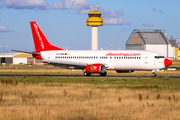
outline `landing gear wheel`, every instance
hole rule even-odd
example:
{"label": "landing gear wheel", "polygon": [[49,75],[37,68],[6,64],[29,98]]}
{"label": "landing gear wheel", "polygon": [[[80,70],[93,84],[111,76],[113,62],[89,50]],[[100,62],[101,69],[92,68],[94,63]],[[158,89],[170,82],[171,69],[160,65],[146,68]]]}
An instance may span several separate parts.
{"label": "landing gear wheel", "polygon": [[85,70],[84,75],[85,76],[90,76],[91,74],[92,73],[87,73]]}
{"label": "landing gear wheel", "polygon": [[100,73],[100,76],[106,76],[107,72],[103,72],[105,73]]}
{"label": "landing gear wheel", "polygon": [[153,72],[152,75],[152,77],[156,77],[156,73]]}

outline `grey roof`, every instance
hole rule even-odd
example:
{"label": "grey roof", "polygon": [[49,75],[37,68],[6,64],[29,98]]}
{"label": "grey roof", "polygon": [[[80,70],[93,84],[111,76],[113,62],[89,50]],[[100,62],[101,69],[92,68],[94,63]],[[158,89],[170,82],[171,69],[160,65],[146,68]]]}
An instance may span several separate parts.
{"label": "grey roof", "polygon": [[167,43],[160,33],[141,33],[142,36],[146,43],[147,44],[167,44]]}
{"label": "grey roof", "polygon": [[160,29],[154,30],[153,29],[151,30],[135,29],[134,29],[129,38],[127,42],[125,43],[128,44],[170,44],[169,40],[167,39],[166,34],[164,30],[158,30]]}

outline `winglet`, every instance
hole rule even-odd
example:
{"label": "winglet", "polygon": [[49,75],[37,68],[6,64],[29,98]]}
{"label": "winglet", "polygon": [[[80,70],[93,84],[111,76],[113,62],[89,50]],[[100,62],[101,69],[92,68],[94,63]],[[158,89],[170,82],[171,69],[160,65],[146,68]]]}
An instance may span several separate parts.
{"label": "winglet", "polygon": [[50,44],[40,29],[36,23],[36,22],[33,21],[31,22],[30,23],[32,31],[33,38],[35,47],[35,50],[38,52],[44,51],[57,50],[64,50],[62,49],[57,47]]}

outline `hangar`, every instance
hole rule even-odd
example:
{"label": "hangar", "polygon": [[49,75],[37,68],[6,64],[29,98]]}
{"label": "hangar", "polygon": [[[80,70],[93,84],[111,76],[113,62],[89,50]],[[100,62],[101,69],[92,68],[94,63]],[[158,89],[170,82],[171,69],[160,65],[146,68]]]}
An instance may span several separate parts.
{"label": "hangar", "polygon": [[0,56],[0,64],[3,65],[8,64],[12,64],[13,62],[13,56],[17,53],[1,53]]}
{"label": "hangar", "polygon": [[42,64],[42,63],[41,61],[34,58],[33,58],[31,54],[21,53],[1,53],[0,56],[0,65],[5,65],[20,64]]}
{"label": "hangar", "polygon": [[157,52],[162,54],[166,57],[170,59],[179,59],[175,57],[178,50],[179,52],[179,49],[176,42],[178,42],[171,37],[169,41],[164,30],[158,29],[147,29],[149,30],[141,29],[134,29],[131,34],[126,43],[126,49],[129,50],[144,50]]}

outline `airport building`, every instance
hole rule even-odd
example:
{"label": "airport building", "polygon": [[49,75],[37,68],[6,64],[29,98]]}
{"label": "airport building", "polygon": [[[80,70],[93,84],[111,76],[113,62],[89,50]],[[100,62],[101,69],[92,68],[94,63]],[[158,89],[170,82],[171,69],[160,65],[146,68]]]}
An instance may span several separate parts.
{"label": "airport building", "polygon": [[178,59],[179,55],[179,49],[177,44],[177,40],[174,40],[171,36],[171,38],[169,41],[164,30],[156,29],[155,30],[151,29],[146,30],[142,29],[134,29],[131,34],[126,43],[126,49],[129,50],[141,50],[152,51],[157,52],[162,54],[166,57],[170,59]]}
{"label": "airport building", "polygon": [[34,58],[33,58],[31,54],[21,53],[1,53],[0,56],[0,65],[6,65],[21,64],[42,64],[42,63],[41,61]]}

